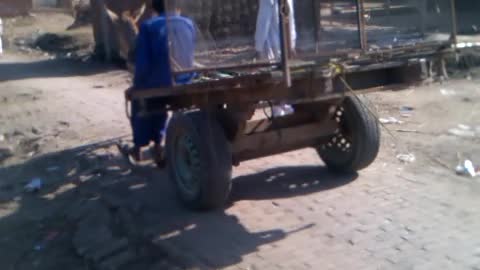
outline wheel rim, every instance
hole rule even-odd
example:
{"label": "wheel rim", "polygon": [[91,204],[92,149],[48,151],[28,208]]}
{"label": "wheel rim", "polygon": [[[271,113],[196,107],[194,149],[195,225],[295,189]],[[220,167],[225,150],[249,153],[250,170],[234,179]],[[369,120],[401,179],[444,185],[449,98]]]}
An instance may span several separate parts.
{"label": "wheel rim", "polygon": [[335,155],[335,159],[338,161],[344,160],[348,160],[353,152],[354,144],[354,139],[353,132],[351,129],[350,124],[346,116],[345,108],[343,106],[339,106],[336,111],[334,117],[335,121],[339,124],[339,127],[334,135],[330,139],[329,141],[321,146],[321,151],[325,153],[328,152]]}
{"label": "wheel rim", "polygon": [[198,176],[200,165],[200,160],[197,148],[193,142],[191,136],[184,134],[177,139],[175,145],[175,150],[174,167],[177,181],[180,186],[182,190],[190,196],[197,194],[200,188],[200,184],[197,176]]}

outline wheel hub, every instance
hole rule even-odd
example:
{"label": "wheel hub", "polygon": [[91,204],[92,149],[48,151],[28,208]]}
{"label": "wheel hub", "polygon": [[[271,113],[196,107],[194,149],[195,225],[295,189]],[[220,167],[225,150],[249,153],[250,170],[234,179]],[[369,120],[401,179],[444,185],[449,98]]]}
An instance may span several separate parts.
{"label": "wheel hub", "polygon": [[334,150],[338,150],[342,152],[350,152],[352,147],[352,142],[350,134],[349,136],[350,131],[346,128],[345,117],[345,110],[343,106],[338,106],[333,116],[334,120],[338,123],[339,127],[334,134],[327,143],[323,144],[321,148],[324,150],[329,149]]}
{"label": "wheel hub", "polygon": [[200,164],[200,160],[197,147],[194,144],[192,139],[189,135],[185,134],[178,139],[176,145],[176,153],[174,163],[175,169],[179,183],[187,191],[192,194],[195,194],[199,189],[199,182],[197,176],[199,172]]}

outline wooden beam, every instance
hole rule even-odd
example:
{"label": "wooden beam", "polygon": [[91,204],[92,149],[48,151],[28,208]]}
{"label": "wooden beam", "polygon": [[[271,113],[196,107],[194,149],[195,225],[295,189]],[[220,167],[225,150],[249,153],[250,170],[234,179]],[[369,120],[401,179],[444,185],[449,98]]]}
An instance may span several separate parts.
{"label": "wooden beam", "polygon": [[235,141],[233,145],[233,153],[237,160],[245,160],[240,157],[250,157],[254,158],[261,154],[262,155],[273,152],[277,153],[279,149],[289,149],[288,145],[298,147],[298,144],[307,146],[322,138],[332,135],[339,126],[336,122],[330,120],[323,122],[316,122],[294,127],[273,130],[265,132],[242,136]]}

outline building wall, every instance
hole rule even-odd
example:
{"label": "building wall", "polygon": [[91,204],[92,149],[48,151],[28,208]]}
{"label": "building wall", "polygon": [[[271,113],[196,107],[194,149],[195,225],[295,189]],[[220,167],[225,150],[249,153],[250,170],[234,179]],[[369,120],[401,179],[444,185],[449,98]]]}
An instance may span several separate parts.
{"label": "building wall", "polygon": [[14,16],[25,15],[31,10],[32,6],[32,0],[1,0],[0,3],[0,16],[5,17]]}
{"label": "building wall", "polygon": [[33,6],[34,8],[49,7],[56,7],[57,5],[57,0],[32,0]]}

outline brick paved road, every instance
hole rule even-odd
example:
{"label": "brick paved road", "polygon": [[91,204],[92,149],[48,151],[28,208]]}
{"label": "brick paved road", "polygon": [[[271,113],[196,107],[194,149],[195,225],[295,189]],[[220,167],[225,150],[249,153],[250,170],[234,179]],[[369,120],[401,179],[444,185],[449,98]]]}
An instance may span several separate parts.
{"label": "brick paved road", "polygon": [[[244,163],[237,169],[231,204],[226,210],[213,213],[189,213],[177,204],[165,175],[158,176],[154,185],[143,198],[150,198],[144,216],[145,230],[153,235],[152,239],[161,245],[168,244],[187,264],[201,268],[253,269],[472,269],[480,269],[480,180],[455,176],[453,170],[442,167],[430,156],[442,153],[452,146],[476,152],[479,144],[452,137],[417,135],[408,136],[400,143],[385,134],[380,157],[374,165],[358,175],[340,176],[330,174],[322,166],[314,151],[306,150]],[[417,160],[414,164],[401,164],[395,157],[395,153],[404,146],[416,150]],[[417,120],[425,116],[418,112]],[[400,98],[394,95],[392,99]]]}
{"label": "brick paved road", "polygon": [[[184,211],[169,198],[153,200],[145,219],[153,227],[157,237],[177,248],[180,252],[192,256],[190,264],[202,268],[257,269],[480,269],[480,219],[479,200],[480,183],[472,184],[462,180],[429,175],[416,175],[397,169],[404,166],[398,163],[392,168],[379,163],[359,175],[341,178],[327,173],[323,168],[305,162],[315,160],[313,150],[292,153],[276,158],[281,167],[238,177],[234,186],[233,203],[225,212],[193,214]],[[262,168],[257,160],[256,166],[246,168],[253,171]]]}

